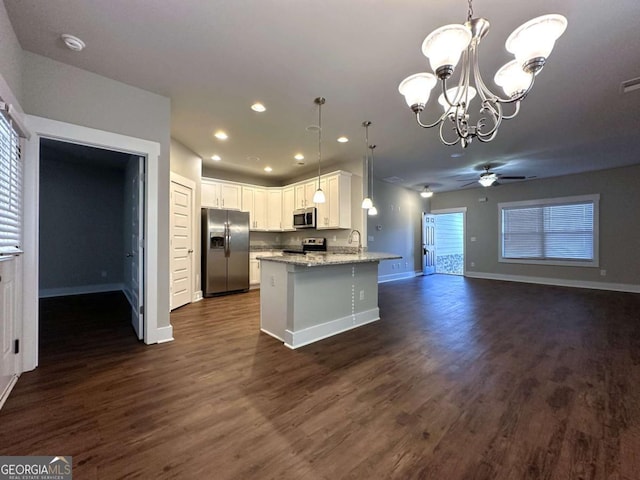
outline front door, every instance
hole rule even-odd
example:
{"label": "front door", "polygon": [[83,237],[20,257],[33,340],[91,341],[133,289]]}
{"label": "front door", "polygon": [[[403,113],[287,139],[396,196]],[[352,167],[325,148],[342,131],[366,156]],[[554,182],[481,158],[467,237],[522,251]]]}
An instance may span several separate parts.
{"label": "front door", "polygon": [[434,274],[436,269],[436,230],[435,215],[423,213],[422,229],[423,249],[423,275],[429,275]]}
{"label": "front door", "polygon": [[192,258],[193,254],[192,219],[192,201],[193,191],[185,185],[172,181],[170,196],[170,219],[171,279],[171,287],[170,308],[174,309],[192,302]]}

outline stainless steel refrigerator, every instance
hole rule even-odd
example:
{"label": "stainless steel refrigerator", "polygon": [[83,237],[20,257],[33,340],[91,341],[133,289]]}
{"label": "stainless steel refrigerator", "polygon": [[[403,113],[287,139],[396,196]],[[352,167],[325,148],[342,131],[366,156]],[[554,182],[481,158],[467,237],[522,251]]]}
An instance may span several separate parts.
{"label": "stainless steel refrigerator", "polygon": [[249,212],[202,208],[201,212],[202,226],[202,267],[201,274],[203,295],[206,297],[249,289]]}

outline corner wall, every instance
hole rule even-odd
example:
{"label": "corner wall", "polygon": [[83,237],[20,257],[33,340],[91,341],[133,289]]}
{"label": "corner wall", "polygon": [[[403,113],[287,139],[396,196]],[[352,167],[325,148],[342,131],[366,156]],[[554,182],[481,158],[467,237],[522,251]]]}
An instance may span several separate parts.
{"label": "corner wall", "polygon": [[[433,210],[467,206],[466,255],[466,269],[469,276],[477,274],[527,276],[581,282],[596,282],[640,286],[640,222],[637,215],[640,210],[640,191],[638,180],[640,176],[640,166],[632,166],[573,175],[505,184],[496,187],[467,189],[436,194],[431,200]],[[599,235],[600,267],[579,267],[498,263],[499,235],[498,203],[579,195],[600,194]],[[488,200],[482,203],[477,200],[485,196]],[[599,274],[602,269],[606,270],[606,277]],[[476,242],[470,242],[470,237],[476,237]]]}

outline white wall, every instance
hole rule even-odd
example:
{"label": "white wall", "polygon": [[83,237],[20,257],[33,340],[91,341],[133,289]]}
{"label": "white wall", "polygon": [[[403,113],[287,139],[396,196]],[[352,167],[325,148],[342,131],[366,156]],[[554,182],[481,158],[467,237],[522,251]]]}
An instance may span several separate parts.
{"label": "white wall", "polygon": [[[4,3],[0,1],[0,73],[13,96],[15,96],[18,102],[22,102],[22,50],[9,19]],[[0,92],[6,102],[9,100],[5,96],[6,92]]]}
{"label": "white wall", "polygon": [[[506,184],[496,187],[467,189],[436,194],[431,200],[433,210],[458,207],[467,207],[467,238],[466,263],[467,273],[480,272],[490,274],[512,275],[589,282],[602,282],[614,284],[640,285],[640,222],[637,215],[640,210],[640,165],[574,175]],[[599,268],[498,263],[499,236],[498,228],[498,203],[503,202],[551,198],[587,194],[600,194],[600,264]],[[478,202],[479,197],[487,197],[487,202]],[[600,269],[606,269],[606,276],[600,276]],[[476,237],[476,242],[470,242],[470,237]],[[475,267],[470,267],[470,262],[475,262]]]}

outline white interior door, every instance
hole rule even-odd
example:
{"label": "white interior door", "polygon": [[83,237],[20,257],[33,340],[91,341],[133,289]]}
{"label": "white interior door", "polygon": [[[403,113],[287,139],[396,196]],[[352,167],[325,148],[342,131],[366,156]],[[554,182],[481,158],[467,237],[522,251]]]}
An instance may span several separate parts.
{"label": "white interior door", "polygon": [[423,230],[422,234],[423,244],[423,275],[429,275],[434,274],[436,269],[436,230],[435,215],[423,213]]}
{"label": "white interior door", "polygon": [[132,325],[137,335],[138,339],[143,339],[144,333],[144,226],[144,158],[139,156],[137,169],[131,179],[131,216],[132,222],[130,251],[127,255],[131,257],[130,282],[131,287]]}
{"label": "white interior door", "polygon": [[171,287],[170,308],[174,309],[191,302],[192,296],[192,281],[193,231],[193,209],[192,204],[193,190],[183,184],[172,181],[170,195],[170,231]]}
{"label": "white interior door", "polygon": [[16,353],[14,348],[15,334],[16,292],[15,277],[15,266],[16,262],[15,258],[10,258],[5,260],[0,261],[0,345],[1,349],[0,364],[0,399],[4,398],[5,393],[12,383],[17,374],[17,368]]}

